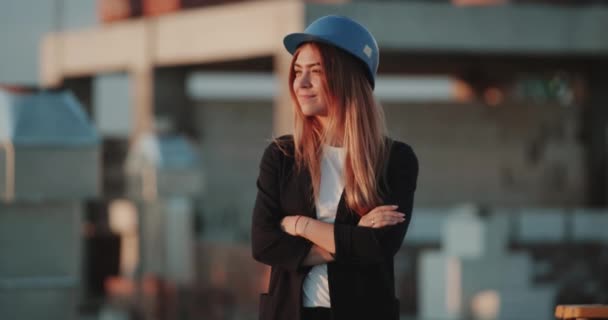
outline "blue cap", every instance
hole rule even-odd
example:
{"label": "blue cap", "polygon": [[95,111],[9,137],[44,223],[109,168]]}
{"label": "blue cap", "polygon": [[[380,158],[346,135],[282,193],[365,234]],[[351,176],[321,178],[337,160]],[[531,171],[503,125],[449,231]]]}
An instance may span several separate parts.
{"label": "blue cap", "polygon": [[379,63],[379,49],[376,41],[372,34],[362,25],[347,17],[335,15],[329,15],[320,18],[311,23],[302,33],[296,33],[288,34],[283,40],[284,45],[288,52],[294,54],[298,47],[302,44],[308,42],[319,42],[329,44],[339,48],[345,51],[363,62],[367,69],[367,76],[373,90],[375,86],[375,80]]}

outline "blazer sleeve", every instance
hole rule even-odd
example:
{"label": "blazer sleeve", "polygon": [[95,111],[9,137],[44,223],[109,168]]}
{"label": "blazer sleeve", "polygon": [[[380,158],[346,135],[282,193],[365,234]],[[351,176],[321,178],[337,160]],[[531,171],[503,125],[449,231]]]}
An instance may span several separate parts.
{"label": "blazer sleeve", "polygon": [[334,224],[334,234],[336,249],[335,257],[337,262],[363,264],[381,262],[393,257],[401,247],[407,229],[411,220],[414,194],[416,188],[418,172],[418,159],[409,145],[399,142],[394,142],[388,166],[387,179],[389,189],[386,197],[387,205],[391,204],[398,205],[397,211],[405,213],[405,221],[396,225],[379,228],[362,227],[345,224]]}
{"label": "blazer sleeve", "polygon": [[257,195],[253,211],[252,224],[252,254],[255,260],[270,266],[283,268],[294,271],[300,268],[301,262],[309,253],[312,243],[304,238],[292,236],[282,231],[280,225],[282,218],[286,215],[280,207],[280,168],[282,163],[281,159],[284,155],[274,141],[265,151],[260,166],[260,172],[257,181]]}

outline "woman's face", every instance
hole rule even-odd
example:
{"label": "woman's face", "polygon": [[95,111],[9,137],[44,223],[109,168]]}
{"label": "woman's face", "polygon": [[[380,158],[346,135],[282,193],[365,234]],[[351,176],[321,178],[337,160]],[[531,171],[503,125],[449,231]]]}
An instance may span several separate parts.
{"label": "woman's face", "polygon": [[295,77],[293,83],[293,90],[296,96],[302,112],[306,116],[312,116],[323,117],[327,116],[327,100],[323,88],[325,76],[321,57],[318,51],[309,44],[304,44],[300,49],[294,64],[294,71]]}

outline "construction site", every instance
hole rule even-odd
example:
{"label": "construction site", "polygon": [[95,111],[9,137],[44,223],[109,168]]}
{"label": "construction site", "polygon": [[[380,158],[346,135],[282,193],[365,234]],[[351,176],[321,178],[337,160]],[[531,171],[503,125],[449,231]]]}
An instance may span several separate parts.
{"label": "construction site", "polygon": [[557,305],[602,305],[608,310],[608,9],[607,1],[477,0],[197,0],[0,0],[0,295],[0,319],[98,320],[258,319],[259,294],[268,291],[270,268],[251,258],[251,223],[261,156],[272,139],[292,132],[294,114],[288,79],[292,57],[281,42],[286,34],[301,31],[317,18],[331,14],[349,17],[367,27],[379,42],[380,61],[374,96],[383,107],[390,136],[412,146],[420,165],[411,223],[395,261],[395,281],[401,320],[554,320]]}

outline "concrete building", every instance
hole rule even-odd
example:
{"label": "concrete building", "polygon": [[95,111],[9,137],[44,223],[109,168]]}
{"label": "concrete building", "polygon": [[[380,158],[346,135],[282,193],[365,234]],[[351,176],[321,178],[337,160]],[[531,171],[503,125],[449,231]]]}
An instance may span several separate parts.
{"label": "concrete building", "polygon": [[[554,5],[506,0],[495,6],[455,6],[447,1],[244,1],[108,23],[96,22],[94,1],[65,0],[39,6],[38,29],[30,38],[45,35],[39,42],[39,60],[18,53],[36,49],[22,45],[10,50],[8,58],[0,53],[0,82],[34,83],[38,77],[40,86],[70,88],[83,101],[105,139],[104,197],[123,197],[121,171],[128,145],[144,134],[184,134],[200,144],[205,187],[201,191],[196,211],[201,221],[201,241],[246,245],[259,160],[270,138],[290,132],[292,113],[286,82],[290,58],[280,42],[284,34],[301,30],[319,16],[334,13],[350,16],[368,26],[380,42],[381,58],[377,95],[384,107],[391,135],[412,145],[421,163],[411,241],[405,245],[437,246],[440,236],[434,229],[444,220],[429,212],[440,213],[454,205],[469,201],[494,213],[507,208],[533,220],[538,212],[529,208],[550,208],[552,212],[593,207],[606,208],[608,196],[608,161],[606,152],[608,40],[605,36],[608,7],[593,2],[582,5]],[[543,234],[538,224],[521,222],[510,242],[519,246],[528,235]],[[7,6],[14,11],[1,10],[0,16],[18,26],[18,20],[9,16],[26,16],[25,4]],[[569,240],[568,232],[557,228],[539,242],[561,244]],[[563,225],[553,215],[549,224]],[[592,243],[602,243],[593,230]],[[22,68],[9,61],[27,61]],[[564,230],[570,230],[570,222],[563,223]],[[415,228],[428,222],[429,229]],[[10,39],[5,30],[0,39]],[[417,310],[407,304],[405,310]]]}

